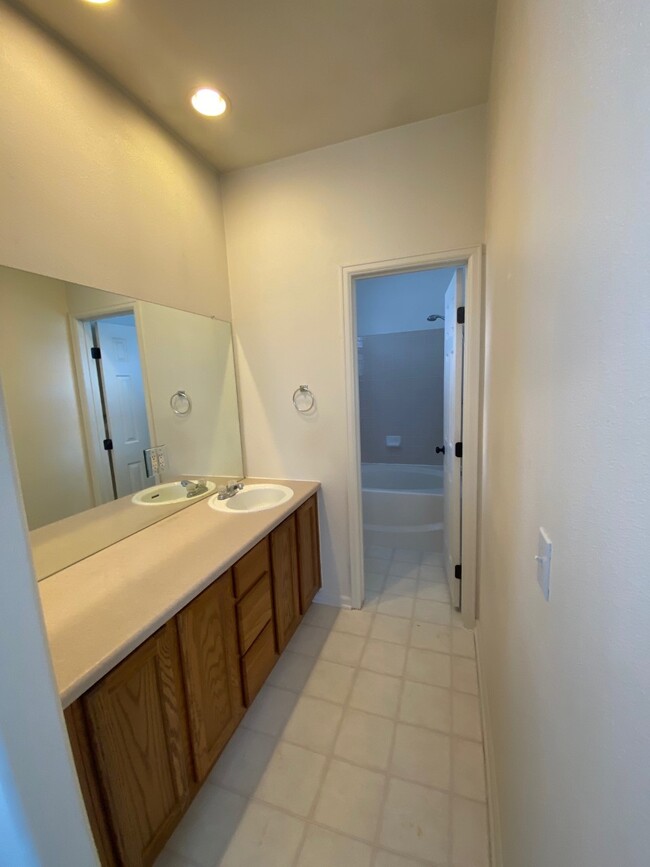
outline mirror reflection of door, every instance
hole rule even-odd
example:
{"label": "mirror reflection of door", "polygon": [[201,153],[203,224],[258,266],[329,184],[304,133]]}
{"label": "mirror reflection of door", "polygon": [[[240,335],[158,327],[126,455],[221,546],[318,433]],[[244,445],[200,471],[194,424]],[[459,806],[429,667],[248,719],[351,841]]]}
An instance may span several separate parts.
{"label": "mirror reflection of door", "polygon": [[[102,437],[104,459],[108,462],[114,499],[135,493],[151,484],[146,475],[143,451],[151,446],[142,370],[134,315],[131,313],[105,317],[85,323],[86,343],[93,359],[97,382],[92,395],[100,405],[103,430],[99,429],[93,435]],[[89,454],[101,455],[101,450],[89,448]]]}

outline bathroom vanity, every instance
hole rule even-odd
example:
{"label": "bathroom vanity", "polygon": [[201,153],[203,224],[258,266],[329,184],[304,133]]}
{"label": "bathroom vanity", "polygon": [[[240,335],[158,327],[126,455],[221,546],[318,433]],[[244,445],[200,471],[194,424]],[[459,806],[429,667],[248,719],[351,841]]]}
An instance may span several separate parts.
{"label": "bathroom vanity", "polygon": [[152,864],[202,784],[295,631],[321,584],[317,498],[318,483],[287,482],[295,494],[282,506],[242,515],[221,514],[200,502],[39,583],[54,666],[80,784],[103,867],[134,867]]}

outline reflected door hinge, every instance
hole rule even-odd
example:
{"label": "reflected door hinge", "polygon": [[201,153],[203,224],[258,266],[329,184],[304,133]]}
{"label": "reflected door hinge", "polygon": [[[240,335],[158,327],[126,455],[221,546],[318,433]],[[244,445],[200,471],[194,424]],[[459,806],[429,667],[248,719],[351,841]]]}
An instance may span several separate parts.
{"label": "reflected door hinge", "polygon": [[463,457],[463,446],[462,442],[456,442],[455,447],[455,455],[458,459]]}
{"label": "reflected door hinge", "polygon": [[103,440],[103,446],[106,451],[110,451],[113,450],[113,443],[112,439],[108,438]]}
{"label": "reflected door hinge", "polygon": [[454,572],[454,578],[460,581],[462,580],[462,565],[458,564],[459,565],[455,565]]}
{"label": "reflected door hinge", "polygon": [[100,347],[91,347],[90,354],[91,352],[91,358],[95,360],[97,360],[101,359],[101,351]]}
{"label": "reflected door hinge", "polygon": [[464,324],[465,322],[465,306],[461,306],[457,308],[457,323],[460,324]]}

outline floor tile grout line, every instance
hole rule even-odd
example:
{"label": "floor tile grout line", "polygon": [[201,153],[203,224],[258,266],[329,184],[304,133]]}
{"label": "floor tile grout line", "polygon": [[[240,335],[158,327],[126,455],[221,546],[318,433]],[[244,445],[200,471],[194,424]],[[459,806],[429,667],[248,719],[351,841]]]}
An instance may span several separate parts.
{"label": "floor tile grout line", "polygon": [[389,792],[397,728],[406,679],[402,676],[395,718],[392,731],[387,764],[387,770],[382,799],[379,812],[379,819],[375,834],[374,843],[375,847],[379,846],[381,842],[381,838],[384,822],[384,818]]}
{"label": "floor tile grout line", "polygon": [[[298,861],[304,846],[309,826],[314,825],[344,837],[356,840],[372,847],[371,858],[374,863],[381,848],[403,856],[406,854],[381,845],[379,841],[383,822],[383,816],[387,799],[390,779],[394,778],[444,793],[451,799],[457,794],[454,790],[453,771],[453,745],[459,741],[481,744],[481,754],[484,758],[484,747],[482,738],[478,741],[472,738],[457,736],[453,730],[453,703],[451,731],[445,732],[425,726],[415,726],[427,731],[437,732],[447,737],[452,747],[450,762],[450,778],[449,789],[443,789],[393,773],[392,766],[394,756],[397,726],[400,722],[399,716],[405,685],[408,681],[428,686],[436,685],[407,676],[405,665],[399,675],[378,671],[365,667],[362,662],[370,641],[380,641],[387,644],[404,647],[406,653],[412,649],[419,649],[428,652],[438,652],[449,657],[451,662],[456,658],[474,661],[475,657],[453,652],[453,636],[456,625],[452,623],[442,624],[424,622],[431,626],[443,629],[449,634],[449,652],[419,648],[412,644],[413,632],[413,624],[418,621],[413,605],[411,617],[402,618],[389,614],[384,616],[392,619],[403,620],[409,624],[407,640],[403,642],[394,642],[373,638],[372,634],[378,611],[365,609],[370,616],[365,634],[361,635],[353,630],[336,628],[336,619],[325,628],[317,622],[305,621],[306,625],[315,626],[328,635],[334,632],[351,635],[362,638],[361,651],[357,661],[354,665],[321,656],[322,647],[317,654],[291,651],[312,660],[313,664],[320,660],[341,665],[353,671],[352,680],[344,702],[337,702],[322,696],[310,696],[305,694],[306,680],[300,689],[269,683],[274,689],[283,690],[299,698],[310,697],[341,708],[341,715],[331,742],[331,748],[326,752],[297,743],[284,736],[284,728],[276,735],[260,732],[253,728],[248,729],[273,740],[275,750],[280,742],[285,742],[325,758],[314,800],[306,817],[298,814],[258,797],[254,793],[249,795],[218,783],[212,784],[245,799],[245,803],[257,802],[265,805],[274,810],[292,817],[304,823],[303,833],[293,863]],[[364,714],[390,720],[393,726],[387,766],[383,771],[379,768],[369,768],[365,765],[336,755],[335,750],[346,712],[353,709],[351,703],[354,687],[362,670],[401,680],[396,712],[393,717],[387,717],[364,710]],[[366,771],[380,774],[384,779],[383,784],[382,801],[379,813],[374,842],[370,844],[367,839],[336,829],[315,820],[315,813],[322,791],[324,780],[334,758],[342,762]],[[449,687],[437,687],[450,693],[450,697],[460,690],[454,690],[455,682],[452,672],[452,679]],[[459,797],[485,806],[486,801],[458,794]],[[410,595],[397,593],[392,595],[413,599],[417,598]],[[178,851],[178,856],[194,862]],[[427,866],[435,867],[435,862],[427,862]],[[459,692],[479,698],[475,694]],[[472,630],[472,639],[475,644],[475,637]],[[450,842],[453,834],[453,828],[450,832]],[[483,760],[483,776],[485,771]],[[442,602],[434,599],[429,601]]]}
{"label": "floor tile grout line", "polygon": [[[360,661],[364,654],[369,638],[374,620],[374,613],[370,619],[370,623],[362,645],[358,663],[356,667],[356,673],[352,678],[345,702],[341,705],[342,709],[341,716],[337,725],[332,742],[331,750],[327,758],[322,772],[318,789],[310,810],[309,817],[315,825],[315,816],[318,804],[322,795],[324,783],[328,772],[336,756],[335,751],[338,738],[342,727],[346,712],[350,707],[349,703],[353,692],[360,666]],[[306,821],[306,823],[302,841],[295,858],[293,865],[297,865],[306,841],[309,825]]]}
{"label": "floor tile grout line", "polygon": [[[400,675],[386,674],[382,672],[377,672],[371,669],[363,668],[360,662],[353,665],[349,663],[345,663],[324,657],[320,657],[320,650],[318,654],[307,654],[300,651],[290,651],[317,661],[321,660],[332,664],[341,665],[355,671],[359,669],[384,676],[398,679],[402,677],[410,682],[417,683],[426,686],[432,686],[439,689],[444,689],[450,692],[453,698],[453,693],[469,696],[479,699],[475,693],[453,688],[453,683],[448,687],[440,686],[408,677],[404,674]],[[398,645],[397,642],[385,642],[400,646],[404,646],[407,650],[411,649],[422,650],[433,653],[441,653],[453,660],[456,657],[470,661],[475,661],[470,657],[460,656],[460,654],[454,654],[451,645],[449,654],[439,650],[435,651],[413,645],[409,635],[409,644],[406,645],[402,644]],[[379,640],[371,638],[372,626],[372,622],[366,636],[356,636],[364,638],[364,644],[362,648],[362,658],[366,646],[369,640]],[[452,631],[455,627],[432,623],[428,625],[450,630],[450,646],[453,639]],[[463,739],[476,742],[482,742],[482,733],[480,739],[473,738],[467,735],[457,735]],[[301,695],[302,691],[295,690],[284,687],[275,687],[282,689]],[[414,617],[407,621],[412,625],[416,622],[423,622]],[[447,733],[439,729],[432,729],[432,730]],[[394,618],[400,620],[407,620],[407,618]],[[373,623],[377,614],[374,611]],[[374,714],[378,716],[383,716],[380,714]],[[354,679],[356,682],[357,674]],[[323,631],[329,631],[324,628]],[[385,616],[393,616],[391,615],[382,615]]]}

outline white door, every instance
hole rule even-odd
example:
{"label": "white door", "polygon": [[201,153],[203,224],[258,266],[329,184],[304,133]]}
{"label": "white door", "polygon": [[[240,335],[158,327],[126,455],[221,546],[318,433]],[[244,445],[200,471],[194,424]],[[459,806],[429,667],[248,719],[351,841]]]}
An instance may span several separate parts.
{"label": "white door", "polygon": [[150,447],[150,443],[143,382],[135,324],[122,324],[116,319],[97,321],[97,331],[101,354],[101,364],[108,433],[113,445],[112,460],[117,498],[137,492],[150,484],[146,477],[143,450]]}
{"label": "white door", "polygon": [[461,603],[461,582],[456,576],[456,566],[461,565],[461,459],[455,455],[456,443],[462,442],[462,388],[463,366],[463,325],[457,324],[457,310],[463,301],[463,270],[459,268],[445,295],[444,381],[444,463],[443,467],[444,489],[444,566],[453,604],[457,609]]}

